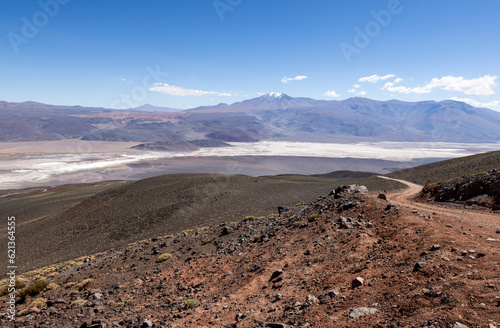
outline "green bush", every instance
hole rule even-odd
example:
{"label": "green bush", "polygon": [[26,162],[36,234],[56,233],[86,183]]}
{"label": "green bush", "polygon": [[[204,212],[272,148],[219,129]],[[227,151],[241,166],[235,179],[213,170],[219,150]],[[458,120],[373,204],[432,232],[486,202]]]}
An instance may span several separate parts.
{"label": "green bush", "polygon": [[[8,290],[9,290],[9,285],[7,285],[0,289],[0,297],[5,295],[10,294]],[[16,282],[15,284],[15,288],[16,290],[21,289],[25,287],[25,284],[20,282]]]}
{"label": "green bush", "polygon": [[47,287],[47,283],[46,282],[42,280],[35,283],[22,290],[18,293],[22,300],[23,299],[24,299],[28,296],[34,296],[38,294],[42,291]]}

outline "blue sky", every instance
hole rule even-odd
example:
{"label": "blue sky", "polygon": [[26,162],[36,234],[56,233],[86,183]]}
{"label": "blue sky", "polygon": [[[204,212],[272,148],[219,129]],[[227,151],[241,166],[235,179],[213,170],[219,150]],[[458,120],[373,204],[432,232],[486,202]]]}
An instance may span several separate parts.
{"label": "blue sky", "polygon": [[359,96],[380,100],[397,99],[409,101],[455,99],[500,111],[499,83],[500,67],[498,60],[500,52],[500,2],[496,0],[471,1],[455,0],[390,0],[342,1],[322,0],[308,1],[286,0],[152,0],[148,1],[112,0],[52,0],[30,1],[5,0],[0,3],[0,59],[0,100],[20,102],[30,100],[53,104],[92,106],[114,108],[136,107],[148,103],[158,106],[186,108],[223,102],[232,103],[273,91],[295,96],[339,100]]}

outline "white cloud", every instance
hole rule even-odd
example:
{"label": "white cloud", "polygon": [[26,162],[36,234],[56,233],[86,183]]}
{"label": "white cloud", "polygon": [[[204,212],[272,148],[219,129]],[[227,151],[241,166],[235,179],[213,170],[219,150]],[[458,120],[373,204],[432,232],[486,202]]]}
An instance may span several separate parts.
{"label": "white cloud", "polygon": [[440,87],[445,90],[452,91],[459,91],[469,95],[490,95],[495,93],[492,88],[495,84],[496,76],[485,75],[485,76],[478,78],[471,79],[467,80],[462,77],[446,76],[439,79],[433,78],[429,84],[425,87]]}
{"label": "white cloud", "polygon": [[309,78],[306,76],[297,76],[293,78],[284,77],[284,78],[280,81],[284,83],[288,83],[290,81],[298,81],[303,80]]}
{"label": "white cloud", "polygon": [[219,93],[218,96],[221,96],[228,97],[233,95],[230,93]]}
{"label": "white cloud", "polygon": [[340,95],[335,92],[336,91],[330,90],[326,92],[325,91],[324,95],[329,97],[336,98],[340,97]]}
{"label": "white cloud", "polygon": [[402,82],[403,80],[403,79],[398,77],[398,78],[395,79],[393,83],[397,84],[398,83]]}
{"label": "white cloud", "polygon": [[472,106],[477,107],[491,107],[500,106],[500,102],[499,100],[493,101],[486,103],[478,101],[468,98],[464,98],[452,97],[451,100],[457,101],[464,102]]}
{"label": "white cloud", "polygon": [[394,74],[389,74],[382,76],[380,76],[376,74],[372,75],[363,77],[358,80],[360,82],[368,82],[375,83],[379,81],[388,79],[397,76]]}
{"label": "white cloud", "polygon": [[165,83],[155,83],[154,86],[149,89],[150,91],[159,92],[165,94],[176,96],[200,96],[212,94],[222,96],[232,96],[228,93],[221,93],[213,91],[207,91],[191,89],[186,89],[181,87],[175,86],[170,85]]}
{"label": "white cloud", "polygon": [[486,76],[472,79],[464,79],[463,77],[447,76],[439,78],[434,78],[424,86],[411,88],[403,86],[394,86],[397,80],[396,78],[395,83],[387,82],[382,89],[392,92],[405,93],[405,94],[414,93],[420,94],[425,93],[430,93],[435,88],[440,88],[449,91],[457,91],[469,95],[488,95],[495,94],[494,88],[497,76],[484,75]]}
{"label": "white cloud", "polygon": [[354,88],[353,89],[349,89],[348,92],[351,93],[355,93],[356,91]]}
{"label": "white cloud", "polygon": [[412,90],[412,89],[408,87],[400,86],[395,87],[393,82],[387,82],[382,88],[382,90],[386,90],[391,92],[395,92],[408,94],[413,91]]}
{"label": "white cloud", "polygon": [[359,96],[363,96],[367,94],[367,92],[363,90],[359,92],[358,93]]}
{"label": "white cloud", "polygon": [[353,85],[353,87],[357,89],[358,87],[359,89],[361,85],[355,85],[357,84]]}

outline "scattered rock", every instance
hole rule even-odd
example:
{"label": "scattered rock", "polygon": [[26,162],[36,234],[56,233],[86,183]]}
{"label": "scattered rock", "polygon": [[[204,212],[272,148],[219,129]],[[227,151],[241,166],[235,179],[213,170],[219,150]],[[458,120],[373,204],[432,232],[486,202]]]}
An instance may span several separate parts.
{"label": "scattered rock", "polygon": [[451,327],[454,328],[467,328],[469,327],[461,323],[457,322],[455,322],[455,324]]}
{"label": "scattered rock", "polygon": [[338,291],[332,290],[334,291],[331,291],[327,294],[332,298],[333,298],[339,295],[340,293]]}
{"label": "scattered rock", "polygon": [[433,251],[439,250],[441,247],[439,244],[435,244],[434,246],[433,244],[430,250]]}
{"label": "scattered rock", "polygon": [[278,206],[278,214],[280,215],[284,213],[289,211],[289,207],[285,206]]}
{"label": "scattered rock", "polygon": [[286,328],[285,324],[279,323],[267,323],[266,326],[270,328]]}
{"label": "scattered rock", "polygon": [[274,280],[275,279],[280,276],[283,272],[283,269],[279,269],[275,271],[274,271],[271,276],[269,280],[270,281]]}
{"label": "scattered rock", "polygon": [[360,277],[357,277],[352,281],[351,286],[352,288],[356,288],[362,286],[364,283],[364,279]]}
{"label": "scattered rock", "polygon": [[353,321],[364,315],[376,314],[380,311],[374,308],[360,307],[358,308],[356,308],[352,309],[349,315],[349,320],[352,321]]}
{"label": "scattered rock", "polygon": [[142,328],[148,328],[153,327],[153,322],[147,319],[145,319],[142,324],[141,327]]}
{"label": "scattered rock", "polygon": [[243,313],[237,313],[235,317],[235,319],[238,323],[239,322],[245,318],[247,316]]}
{"label": "scattered rock", "polygon": [[425,263],[426,262],[418,262],[416,263],[415,264],[413,270],[413,272],[415,272],[419,271],[424,267]]}
{"label": "scattered rock", "polygon": [[339,213],[350,209],[355,207],[355,203],[351,202],[347,202],[347,203],[340,204],[338,208],[338,211]]}
{"label": "scattered rock", "polygon": [[303,305],[305,307],[313,305],[319,302],[319,300],[313,295],[308,295],[306,298],[306,300]]}
{"label": "scattered rock", "polygon": [[377,196],[378,199],[387,200],[387,198],[385,194],[381,193]]}
{"label": "scattered rock", "polygon": [[344,217],[343,216],[339,216],[341,217],[337,220],[337,224],[339,225],[339,228],[344,229],[350,228],[351,226],[350,222]]}
{"label": "scattered rock", "polygon": [[224,226],[221,231],[221,235],[223,236],[228,235],[232,232],[232,229],[230,227]]}

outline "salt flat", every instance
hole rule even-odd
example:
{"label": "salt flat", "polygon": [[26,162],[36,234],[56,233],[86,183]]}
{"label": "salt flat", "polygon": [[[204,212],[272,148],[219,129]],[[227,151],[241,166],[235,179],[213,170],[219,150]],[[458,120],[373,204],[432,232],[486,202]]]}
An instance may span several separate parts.
{"label": "salt flat", "polygon": [[205,172],[254,175],[291,173],[300,174],[325,173],[336,170],[362,170],[383,173],[436,160],[465,156],[500,149],[500,144],[396,142],[324,143],[272,141],[263,141],[252,143],[230,143],[232,147],[204,148],[188,152],[161,152],[130,149],[138,143],[124,142],[84,141],[74,139],[42,142],[0,143],[0,189],[13,189],[34,186],[81,182],[92,182],[112,179],[117,180],[125,179],[130,180],[168,173],[185,172]]}

